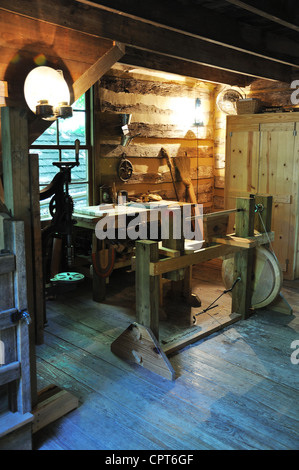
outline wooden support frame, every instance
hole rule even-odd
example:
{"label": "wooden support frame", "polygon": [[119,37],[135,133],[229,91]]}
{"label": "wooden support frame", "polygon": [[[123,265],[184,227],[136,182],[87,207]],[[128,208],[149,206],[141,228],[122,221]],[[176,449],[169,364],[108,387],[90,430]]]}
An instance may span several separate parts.
{"label": "wooden support frame", "polygon": [[111,345],[111,351],[115,354],[123,359],[137,364],[169,380],[174,380],[175,376],[175,372],[170,362],[151,329],[136,322],[130,325]]}
{"label": "wooden support frame", "polygon": [[157,340],[159,339],[159,298],[160,280],[159,275],[151,276],[149,272],[148,267],[151,262],[157,262],[159,257],[159,252],[158,243],[153,241],[146,240],[136,242],[136,313],[137,322],[149,328],[150,328]]}
{"label": "wooden support frame", "polygon": [[[0,412],[0,450],[11,448],[16,450],[25,449],[31,449],[31,443],[30,424],[34,418],[31,412],[32,405],[30,352],[29,329],[27,322],[21,317],[13,317],[20,312],[27,311],[27,298],[24,225],[22,221],[6,218],[3,224],[5,249],[10,252],[14,259],[14,263],[9,263],[4,259],[4,264],[0,259],[2,266],[1,270],[4,277],[0,281],[4,283],[6,290],[4,304],[8,307],[4,310],[0,309],[0,338],[3,345],[2,361],[5,363],[0,368],[0,385],[7,385],[8,410]],[[10,290],[10,283],[14,285]],[[6,278],[5,274],[10,274]]]}
{"label": "wooden support frame", "polygon": [[[252,290],[252,285],[253,255],[253,248],[248,248],[248,249],[235,253],[235,262],[234,275],[235,279],[239,277],[240,279],[232,293],[232,310],[241,314],[243,319],[248,317],[250,313]],[[236,203],[236,208],[240,211],[236,213],[235,226],[236,236],[244,238],[254,236],[255,204],[255,198],[237,198]]]}
{"label": "wooden support frame", "polygon": [[28,151],[28,125],[27,114],[23,109],[4,107],[1,111],[2,156],[3,162],[4,186],[4,191],[5,203],[12,216],[24,222],[24,236],[23,251],[21,255],[25,261],[25,272],[24,279],[26,284],[27,294],[28,310],[32,320],[29,331],[30,331],[31,379],[31,389],[33,403],[35,402],[36,392],[36,379],[34,353],[35,349],[35,298],[33,276],[32,236],[31,215],[30,209],[31,205],[30,191],[31,193]]}
{"label": "wooden support frame", "polygon": [[[1,109],[1,126],[3,153],[4,193],[6,206],[13,218],[8,217],[3,221],[5,247],[15,254],[8,256],[5,265],[15,265],[14,282],[14,302],[17,312],[27,309],[33,322],[28,326],[25,321],[20,320],[17,325],[12,325],[16,330],[16,343],[14,349],[10,344],[7,349],[10,353],[5,355],[8,362],[7,367],[3,370],[2,379],[8,382],[11,411],[0,415],[1,427],[9,426],[9,434],[0,433],[1,442],[0,449],[17,448],[13,441],[17,432],[16,440],[20,440],[19,445],[26,449],[31,447],[31,433],[37,409],[40,410],[40,395],[37,391],[37,383],[35,353],[35,337],[36,315],[42,302],[40,292],[34,292],[43,284],[40,276],[34,281],[34,274],[39,272],[34,262],[39,263],[36,257],[41,256],[39,231],[40,227],[33,216],[39,212],[39,206],[33,193],[36,189],[38,172],[37,157],[28,155],[28,123],[26,110],[6,107]],[[78,406],[78,400],[70,394],[60,390],[56,390],[51,399],[42,405],[43,412],[48,417],[43,419],[44,425],[55,420],[74,408]],[[12,312],[3,313],[0,323],[0,329],[7,329],[7,322]],[[41,322],[39,322],[39,338],[41,333]],[[24,428],[24,437],[21,436],[21,428]],[[7,334],[3,332],[2,338],[7,338]]]}
{"label": "wooden support frame", "polygon": [[[236,202],[236,232],[235,236],[224,237],[224,242],[198,250],[192,254],[181,254],[181,256],[158,259],[159,253],[158,242],[150,241],[137,241],[136,246],[136,290],[137,322],[132,325],[111,344],[111,351],[123,359],[134,362],[170,380],[174,380],[175,375],[167,356],[194,342],[238,321],[249,317],[251,309],[253,258],[253,250],[255,246],[265,244],[274,236],[271,232],[271,214],[272,201],[271,197],[264,196],[257,199],[263,207],[264,227],[270,232],[254,235],[255,218],[257,205],[254,197],[249,198],[238,198]],[[232,292],[232,312],[221,325],[213,322],[206,330],[189,334],[178,340],[171,341],[163,348],[158,344],[159,333],[158,329],[159,275],[185,268],[189,277],[188,292],[190,292],[190,270],[194,264],[233,253],[235,258],[234,279],[241,278]],[[273,305],[275,310],[290,313],[281,294]],[[153,354],[155,350],[160,354]]]}
{"label": "wooden support frame", "polygon": [[[57,6],[57,1],[51,0],[44,4],[39,9],[32,9],[32,2],[28,0],[18,1],[2,0],[1,8],[26,16],[97,36],[118,41],[135,48],[193,62],[247,75],[284,81],[291,80],[291,65],[279,62],[276,53],[274,60],[263,57],[258,54],[251,55],[246,47],[247,52],[237,49],[229,48],[229,54],[225,54],[226,49],[221,41],[205,40],[193,33],[177,31],[170,27],[165,27],[165,15],[163,15],[163,23],[156,24],[151,21],[146,22],[139,19],[105,9],[101,5],[84,0],[72,1]],[[84,5],[84,3],[88,3],[88,8]],[[215,29],[220,32],[221,28]]]}

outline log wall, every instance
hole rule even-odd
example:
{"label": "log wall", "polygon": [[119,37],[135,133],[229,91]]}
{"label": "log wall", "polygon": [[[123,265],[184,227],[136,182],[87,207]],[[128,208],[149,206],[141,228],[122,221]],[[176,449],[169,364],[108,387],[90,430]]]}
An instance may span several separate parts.
{"label": "log wall", "polygon": [[[126,66],[116,65],[100,81],[96,90],[95,117],[95,187],[94,204],[98,203],[98,189],[100,184],[115,185],[117,190],[124,189],[132,196],[137,196],[147,192],[155,192],[164,198],[176,200],[176,196],[167,162],[161,153],[161,147],[165,148],[171,157],[187,155],[190,159],[190,173],[195,192],[198,196],[198,202],[203,204],[205,212],[213,209],[214,177],[214,85],[183,77],[167,76],[163,78],[154,74],[149,75]],[[132,114],[129,127],[131,135],[137,135],[126,148],[121,145],[121,134],[120,113]],[[118,178],[117,170],[123,152],[133,165],[133,174],[129,182],[123,182]],[[194,127],[195,107],[196,98],[201,99],[204,122],[204,127]],[[180,200],[185,200],[186,193],[184,184],[177,177],[176,186]]]}

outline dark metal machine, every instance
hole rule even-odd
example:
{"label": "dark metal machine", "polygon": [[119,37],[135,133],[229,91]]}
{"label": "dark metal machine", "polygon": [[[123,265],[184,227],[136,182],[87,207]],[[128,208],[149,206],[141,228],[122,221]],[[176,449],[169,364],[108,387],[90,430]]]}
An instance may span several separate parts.
{"label": "dark metal machine", "polygon": [[75,142],[75,161],[67,161],[53,162],[53,165],[58,167],[60,171],[55,176],[49,185],[40,191],[40,200],[44,200],[50,197],[49,210],[52,217],[51,222],[42,229],[43,270],[45,285],[51,281],[50,291],[65,280],[69,286],[71,279],[74,283],[85,278],[78,273],[65,273],[61,272],[54,273],[54,279],[50,267],[53,255],[53,242],[55,238],[61,240],[63,256],[63,267],[70,271],[74,258],[72,238],[73,240],[73,227],[76,222],[73,218],[73,212],[74,206],[72,198],[69,193],[69,184],[71,181],[71,170],[75,167],[80,165],[79,160],[79,152],[80,142],[77,138]]}

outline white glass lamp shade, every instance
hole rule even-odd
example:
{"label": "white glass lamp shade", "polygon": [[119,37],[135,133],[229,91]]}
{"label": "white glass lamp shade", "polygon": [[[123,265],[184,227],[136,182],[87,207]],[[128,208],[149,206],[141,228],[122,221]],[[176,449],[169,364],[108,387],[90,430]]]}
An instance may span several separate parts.
{"label": "white glass lamp shade", "polygon": [[[54,110],[62,103],[69,105],[70,99],[70,94],[68,86],[64,79],[62,71],[53,69],[46,66],[40,66],[33,69],[26,78],[24,85],[24,93],[27,104],[32,111],[36,114],[36,106],[40,104],[47,104],[53,107]],[[51,118],[55,120],[55,117]]]}

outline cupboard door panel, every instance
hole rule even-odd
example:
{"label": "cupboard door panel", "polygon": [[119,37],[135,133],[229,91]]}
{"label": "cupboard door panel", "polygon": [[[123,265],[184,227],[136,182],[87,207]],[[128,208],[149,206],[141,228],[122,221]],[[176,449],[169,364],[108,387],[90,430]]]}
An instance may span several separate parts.
{"label": "cupboard door panel", "polygon": [[259,168],[258,188],[258,192],[275,195],[281,195],[292,194],[293,188],[293,174],[294,152],[295,137],[294,132],[294,123],[285,123],[281,130],[281,124],[261,124]]}
{"label": "cupboard door panel", "polygon": [[[238,131],[228,132],[226,143],[226,156],[225,179],[225,208],[230,209],[236,207],[236,197],[246,197],[257,192],[258,176],[259,131]],[[234,216],[230,216],[228,232],[233,232],[234,220]]]}
{"label": "cupboard door panel", "polygon": [[273,195],[272,229],[275,233],[275,238],[272,246],[277,257],[285,274],[285,279],[292,279],[294,266],[294,248],[295,242],[293,229],[295,222],[293,215],[294,210],[293,185],[294,173],[295,127],[295,123],[269,123],[260,125],[260,149],[258,175],[258,193],[261,194]]}
{"label": "cupboard door panel", "polygon": [[229,156],[226,162],[225,182],[226,190],[226,197],[230,199],[230,189],[234,192],[251,193],[256,193],[257,189],[257,173],[259,142],[259,132],[237,132],[235,131],[227,135],[227,156]]}

